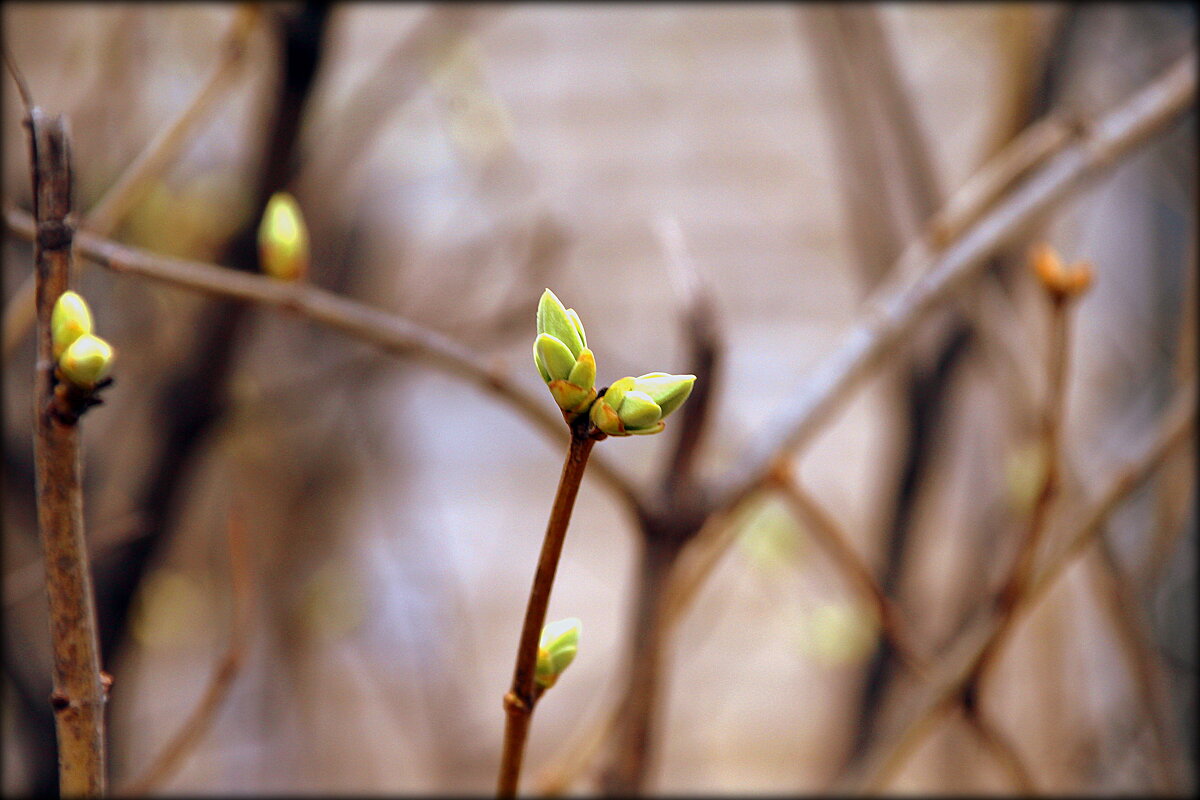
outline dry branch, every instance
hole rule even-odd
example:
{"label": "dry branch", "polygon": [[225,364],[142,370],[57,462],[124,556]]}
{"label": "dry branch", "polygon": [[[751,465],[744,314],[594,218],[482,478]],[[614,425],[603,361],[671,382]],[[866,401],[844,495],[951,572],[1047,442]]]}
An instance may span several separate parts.
{"label": "dry branch", "polygon": [[[159,255],[80,230],[74,239],[79,254],[115,272],[141,276],[212,295],[277,308],[374,345],[395,354],[419,357],[502,398],[555,441],[562,441],[564,431],[561,416],[551,412],[544,401],[514,383],[497,368],[483,362],[477,353],[456,341],[398,315],[385,312],[310,285],[283,282],[206,263]],[[633,484],[598,456],[592,459],[592,470],[614,488],[625,501],[635,508],[641,504]],[[32,238],[32,219],[25,212],[10,208],[5,215],[9,229],[26,238]]]}
{"label": "dry branch", "polygon": [[254,584],[245,531],[241,519],[236,510],[231,513],[227,528],[232,594],[232,622],[229,642],[199,702],[174,735],[144,771],[119,791],[124,796],[143,796],[157,789],[180,768],[186,757],[199,743],[211,727],[241,668],[250,634],[254,601]]}
{"label": "dry branch", "polygon": [[56,300],[69,287],[72,253],[72,228],[67,220],[71,209],[71,170],[67,129],[62,117],[45,118],[38,108],[30,108],[26,123],[29,128],[36,228],[35,249],[37,329],[34,438],[38,515],[45,565],[54,669],[51,702],[55,715],[59,756],[60,793],[64,796],[99,796],[105,793],[105,711],[106,689],[101,673],[95,610],[83,523],[80,446],[77,421],[56,414],[51,317]]}
{"label": "dry branch", "polygon": [[860,382],[873,373],[876,366],[903,341],[922,318],[984,270],[987,256],[1011,241],[1069,195],[1082,181],[1096,177],[1115,166],[1123,157],[1170,124],[1195,102],[1196,57],[1193,51],[1120,106],[1077,132],[1053,157],[975,223],[937,258],[930,258],[916,282],[879,298],[837,351],[827,359],[794,398],[761,433],[736,468],[712,490],[710,502],[714,509],[725,509],[742,501],[765,480],[777,456],[799,448],[814,436]]}

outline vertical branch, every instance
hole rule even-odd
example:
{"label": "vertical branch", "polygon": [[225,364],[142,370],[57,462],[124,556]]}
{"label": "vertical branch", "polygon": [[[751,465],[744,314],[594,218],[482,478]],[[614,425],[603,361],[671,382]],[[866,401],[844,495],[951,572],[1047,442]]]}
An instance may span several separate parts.
{"label": "vertical branch", "polygon": [[608,796],[633,796],[641,792],[655,756],[653,736],[658,700],[662,692],[664,646],[669,625],[664,613],[667,583],[682,544],[677,537],[651,534],[658,529],[651,528],[644,536],[631,631],[631,643],[627,668],[627,682],[614,723],[614,744],[609,760],[600,777],[601,790]]}
{"label": "vertical branch", "polygon": [[683,494],[690,490],[696,456],[705,435],[721,361],[722,345],[717,327],[711,294],[702,281],[694,263],[688,256],[678,221],[672,217],[658,221],[656,232],[668,256],[669,273],[684,306],[683,325],[688,350],[688,371],[697,377],[687,404],[679,411],[676,426],[678,434],[665,477],[664,491],[668,494]]}
{"label": "vertical branch", "polygon": [[35,451],[38,515],[45,563],[54,667],[51,703],[55,713],[59,758],[60,793],[65,796],[100,796],[105,792],[104,683],[102,679],[94,603],[83,526],[80,449],[77,421],[57,415],[50,317],[56,300],[69,287],[72,229],[67,221],[71,203],[71,171],[67,128],[62,116],[45,119],[39,109],[31,108],[26,123],[30,131],[34,208],[37,227],[35,250],[37,324],[37,352],[35,386]]}
{"label": "vertical branch", "polygon": [[539,639],[544,624],[553,583],[574,504],[591,449],[597,440],[585,432],[572,428],[569,450],[561,475],[529,597],[515,663],[512,684],[504,699],[504,707],[507,715],[497,793],[501,797],[514,797],[518,788],[521,767],[533,711],[541,693],[535,682],[535,677]]}

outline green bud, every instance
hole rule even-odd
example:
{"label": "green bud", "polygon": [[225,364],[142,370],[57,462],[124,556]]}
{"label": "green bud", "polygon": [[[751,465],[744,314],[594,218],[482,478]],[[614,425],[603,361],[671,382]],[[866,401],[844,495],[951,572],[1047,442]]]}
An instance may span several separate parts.
{"label": "green bud", "polygon": [[309,264],[309,241],[308,232],[299,205],[293,196],[286,192],[276,192],[269,200],[263,214],[258,233],[258,240],[261,270],[266,274],[282,280],[298,280],[306,275]]}
{"label": "green bud", "polygon": [[69,345],[82,335],[91,333],[93,326],[92,316],[85,300],[74,291],[68,291],[60,295],[52,309],[51,325],[53,349],[53,356],[57,359]]}
{"label": "green bud", "polygon": [[576,358],[562,341],[550,334],[542,333],[535,339],[536,355],[540,370],[549,375],[550,380],[567,380],[575,366]]}
{"label": "green bud", "polygon": [[569,350],[573,358],[577,358],[585,345],[585,338],[582,324],[573,310],[566,309],[556,296],[547,288],[541,297],[537,312],[537,333],[550,335],[561,341]]}
{"label": "green bud", "polygon": [[662,431],[665,426],[663,419],[681,405],[689,395],[695,380],[694,375],[672,375],[664,373],[650,373],[636,378],[628,377],[615,381],[592,406],[590,415],[593,425],[608,435],[650,435]]}
{"label": "green bud", "polygon": [[557,404],[568,416],[585,412],[595,398],[596,365],[594,355],[586,346],[586,338],[582,323],[574,310],[566,308],[550,290],[546,289],[540,299],[537,314],[537,335],[534,345],[534,360],[539,373],[548,386]]}
{"label": "green bud", "polygon": [[63,352],[58,362],[60,370],[68,381],[82,389],[90,389],[110,374],[114,355],[113,348],[101,338],[88,333],[80,336]]}
{"label": "green bud", "polygon": [[581,620],[571,617],[551,623],[544,627],[539,642],[538,656],[535,672],[535,682],[544,689],[552,687],[563,672],[575,658],[582,625]]}

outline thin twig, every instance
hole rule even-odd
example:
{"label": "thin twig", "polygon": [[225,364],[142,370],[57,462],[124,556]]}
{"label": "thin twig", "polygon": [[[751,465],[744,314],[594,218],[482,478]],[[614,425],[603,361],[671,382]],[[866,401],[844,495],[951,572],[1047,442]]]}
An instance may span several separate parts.
{"label": "thin twig", "polygon": [[796,516],[808,523],[807,529],[809,533],[833,560],[839,571],[874,608],[883,634],[912,673],[921,680],[927,677],[928,665],[911,644],[907,626],[900,611],[876,580],[872,572],[849,543],[848,538],[836,521],[799,483],[786,460],[780,460],[771,476],[772,484],[783,497]]}
{"label": "thin twig", "polygon": [[534,682],[539,640],[544,624],[553,583],[574,504],[595,438],[585,432],[573,427],[567,457],[564,463],[529,597],[516,657],[512,683],[504,698],[506,722],[497,793],[501,797],[516,797],[525,745],[534,708],[541,694],[540,687]]}
{"label": "thin twig", "polygon": [[69,285],[72,258],[70,212],[72,180],[67,129],[63,117],[46,118],[34,107],[28,117],[36,226],[35,252],[37,319],[37,355],[34,400],[35,407],[34,436],[39,526],[42,540],[54,665],[52,704],[55,714],[59,754],[60,793],[64,796],[100,796],[106,792],[104,711],[106,688],[101,672],[95,609],[83,522],[80,441],[77,418],[65,418],[56,412],[51,316],[55,302]]}
{"label": "thin twig", "polygon": [[676,217],[658,219],[654,232],[667,256],[668,272],[683,309],[681,321],[688,350],[688,371],[696,376],[694,387],[686,405],[680,410],[674,427],[679,430],[664,476],[663,492],[667,494],[685,494],[691,490],[696,457],[707,431],[713,397],[718,383],[723,347],[711,293],[687,251],[680,226]]}
{"label": "thin twig", "polygon": [[[97,235],[108,235],[145,194],[152,181],[177,155],[188,141],[215,100],[222,96],[236,75],[244,54],[246,42],[260,11],[254,5],[244,4],[239,7],[221,50],[221,58],[206,82],[182,111],[158,133],[87,213],[82,224]],[[13,293],[4,310],[3,353],[8,358],[32,325],[34,315],[33,278],[32,273]],[[24,97],[23,83],[18,79]]]}
{"label": "thin twig", "polygon": [[723,510],[740,502],[760,486],[778,456],[804,445],[841,406],[848,395],[884,357],[902,343],[922,318],[982,271],[989,255],[1015,239],[1028,225],[1040,219],[1082,182],[1108,171],[1126,155],[1177,119],[1195,101],[1196,57],[1193,51],[1109,114],[1080,130],[1057,154],[981,218],[938,258],[930,260],[915,283],[881,297],[865,320],[850,332],[843,345],[823,362],[816,373],[757,438],[737,467],[710,492],[710,507]]}
{"label": "thin twig", "polygon": [[981,743],[1010,775],[1015,785],[1015,789],[1023,795],[1029,795],[1037,790],[1030,770],[1014,744],[979,707],[966,709],[966,722]]}
{"label": "thin twig", "polygon": [[[1048,591],[1093,541],[1104,523],[1126,497],[1146,481],[1194,430],[1195,419],[1196,385],[1192,383],[1180,391],[1149,442],[1140,449],[1135,457],[1114,472],[1097,501],[1078,517],[1082,521],[1071,530],[1063,547],[1046,560],[1046,564],[1033,578],[1013,609],[1014,622],[1033,610]],[[888,748],[877,753],[872,766],[861,781],[862,791],[878,793],[930,731],[937,720],[961,702],[964,688],[977,668],[979,660],[996,647],[995,640],[1008,632],[994,611],[985,622],[965,632],[945,660],[944,674],[931,691],[918,701]]]}
{"label": "thin twig", "polygon": [[[544,402],[506,377],[499,369],[481,362],[477,352],[443,335],[400,316],[376,309],[308,284],[290,283],[209,264],[154,254],[139,248],[123,245],[82,230],[77,232],[75,242],[78,254],[114,272],[150,278],[187,289],[277,308],[375,345],[391,353],[419,357],[498,396],[553,439],[560,442],[563,431],[561,416],[549,412]],[[594,460],[593,470],[633,507],[640,507],[639,495],[632,483],[599,457]],[[30,216],[17,208],[6,211],[7,226],[17,234],[30,239],[33,228]]]}
{"label": "thin twig", "polygon": [[199,702],[171,739],[142,773],[120,790],[122,796],[144,796],[156,790],[180,768],[187,756],[205,736],[228,695],[241,669],[250,633],[255,592],[246,536],[241,516],[234,509],[226,527],[230,561],[232,600],[232,617],[230,638],[226,649],[218,662],[208,685]]}

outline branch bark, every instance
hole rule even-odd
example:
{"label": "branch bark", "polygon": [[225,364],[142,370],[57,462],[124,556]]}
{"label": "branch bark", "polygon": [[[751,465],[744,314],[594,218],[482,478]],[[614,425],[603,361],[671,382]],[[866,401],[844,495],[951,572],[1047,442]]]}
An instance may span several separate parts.
{"label": "branch bark", "polygon": [[549,600],[569,521],[591,450],[597,440],[579,428],[586,428],[586,417],[583,425],[573,428],[568,453],[560,478],[529,597],[516,657],[511,687],[504,697],[504,707],[507,715],[497,793],[499,797],[516,797],[525,746],[534,708],[542,693],[535,680],[539,640],[545,621]]}
{"label": "branch bark", "polygon": [[734,470],[711,490],[711,509],[723,510],[742,502],[765,480],[776,458],[807,443],[843,404],[850,392],[907,337],[919,320],[981,272],[988,257],[1065,199],[1080,183],[1110,170],[1120,159],[1169,125],[1194,103],[1196,80],[1196,55],[1194,50],[1117,108],[1087,126],[1081,126],[1068,144],[969,229],[940,255],[920,259],[928,266],[915,283],[892,291],[877,301],[864,322],[855,327],[837,350],[758,437]]}
{"label": "branch bark", "polygon": [[69,287],[72,253],[72,229],[67,219],[71,209],[71,169],[67,128],[63,117],[45,118],[38,108],[32,108],[26,122],[30,131],[34,205],[37,222],[35,244],[37,328],[34,439],[37,485],[38,517],[44,556],[54,665],[51,704],[55,712],[61,795],[95,797],[104,795],[106,782],[104,708],[107,693],[101,673],[95,609],[83,523],[80,449],[77,421],[55,414],[55,362],[52,351],[51,316],[56,299]]}

